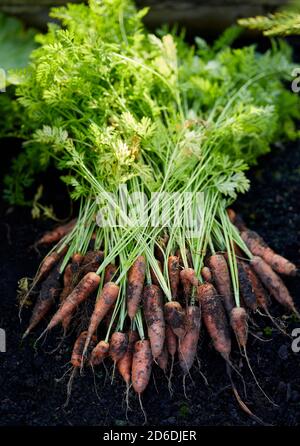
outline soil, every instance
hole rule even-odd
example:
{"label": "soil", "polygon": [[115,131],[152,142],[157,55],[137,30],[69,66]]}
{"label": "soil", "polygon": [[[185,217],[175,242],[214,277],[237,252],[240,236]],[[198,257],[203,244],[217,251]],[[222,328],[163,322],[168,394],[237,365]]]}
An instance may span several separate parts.
{"label": "soil", "polygon": [[[90,370],[74,378],[69,405],[65,407],[68,377],[58,381],[69,367],[70,350],[75,338],[73,332],[54,353],[50,353],[59,343],[61,333],[57,331],[47,337],[46,342],[34,343],[45,326],[41,326],[22,344],[21,337],[29,320],[30,310],[23,311],[23,322],[19,322],[16,295],[17,282],[21,277],[33,277],[45,249],[39,254],[30,247],[52,224],[48,222],[33,221],[27,209],[9,208],[2,202],[1,209],[0,253],[1,298],[0,327],[6,330],[7,353],[0,353],[0,425],[20,425],[49,426],[74,425],[135,426],[145,423],[136,396],[131,395],[130,404],[133,410],[129,410],[126,417],[125,387],[117,374],[112,385],[103,368],[98,369],[94,377]],[[176,363],[173,382],[173,396],[169,394],[166,377],[155,367],[154,378],[142,398],[150,426],[255,425],[254,421],[242,412],[234,398],[227,375],[224,361],[213,349],[206,333],[202,333],[198,355],[200,363],[195,365],[186,381],[186,398],[184,394],[182,375]],[[236,203],[235,209],[241,212],[250,227],[258,231],[274,249],[299,265],[300,261],[300,143],[275,148],[271,154],[261,159],[259,165],[249,173],[252,181],[251,190]],[[233,372],[233,376],[241,394],[253,412],[269,424],[290,426],[297,425],[300,420],[300,353],[293,353],[290,339],[276,330],[268,318],[254,315],[251,332],[264,340],[250,335],[248,350],[249,359],[256,375],[265,392],[272,398],[276,406],[267,401],[258,388],[234,344],[233,361],[246,382],[247,396],[243,394],[241,378]],[[57,177],[50,175],[51,195],[57,209],[63,209],[65,192],[59,187]],[[283,309],[273,303],[271,309],[275,316],[285,320],[288,332],[300,325],[293,317],[287,317]],[[300,278],[296,277],[285,280],[300,309]],[[10,153],[19,147],[15,140],[1,141],[1,153]],[[3,172],[7,169],[8,159],[0,165]]]}

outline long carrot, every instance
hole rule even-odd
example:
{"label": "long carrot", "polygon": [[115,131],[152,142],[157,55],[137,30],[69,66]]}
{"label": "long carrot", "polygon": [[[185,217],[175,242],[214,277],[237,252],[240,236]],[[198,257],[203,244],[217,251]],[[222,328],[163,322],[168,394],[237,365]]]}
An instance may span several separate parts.
{"label": "long carrot", "polygon": [[[60,296],[61,304],[68,296],[72,292],[79,281],[80,270],[80,266],[83,259],[83,257],[80,253],[76,253],[72,256],[72,260],[71,264],[66,267],[64,275],[64,288]],[[66,333],[71,322],[73,315],[71,312],[68,316],[66,316],[62,322],[63,329],[65,334]]]}
{"label": "long carrot", "polygon": [[29,325],[23,336],[23,339],[31,332],[33,328],[37,326],[40,321],[45,317],[51,308],[55,303],[56,299],[59,295],[61,286],[59,281],[60,275],[58,267],[55,267],[50,273],[49,275],[42,284],[40,292],[37,300],[33,309],[32,315],[30,320]]}
{"label": "long carrot", "polygon": [[[76,340],[72,353],[71,359],[71,363],[75,369],[81,367],[82,362],[83,358],[83,351],[87,335],[87,331],[83,331],[78,337]],[[92,348],[92,344],[95,345],[97,341],[96,337],[94,336],[92,340],[91,346]]]}
{"label": "long carrot", "polygon": [[124,356],[120,358],[118,362],[117,363],[117,367],[120,374],[124,380],[128,388],[129,384],[130,386],[131,376],[132,362],[133,358],[134,346],[137,341],[139,337],[137,332],[135,331],[129,331],[128,336],[128,344],[126,352]]}
{"label": "long carrot", "polygon": [[187,308],[186,313],[186,319],[187,331],[184,337],[180,342],[178,352],[179,363],[185,375],[188,374],[191,367],[194,361],[197,351],[198,342],[200,333],[201,319],[201,314],[200,307],[192,305]]}
{"label": "long carrot", "polygon": [[249,264],[241,260],[237,259],[238,277],[240,290],[243,301],[247,308],[251,309],[252,311],[256,311],[257,307],[257,302],[255,293],[250,280],[249,279],[249,273],[250,275],[249,268],[250,268]]}
{"label": "long carrot", "polygon": [[45,245],[59,242],[59,241],[73,229],[78,219],[74,219],[63,225],[61,225],[57,227],[51,231],[46,232],[36,243],[36,246],[43,245]]}
{"label": "long carrot", "polygon": [[146,322],[148,329],[148,333],[150,341],[152,354],[155,360],[161,353],[164,345],[165,335],[165,323],[163,309],[163,298],[161,289],[155,285],[147,285],[144,289],[143,295],[144,313]]}
{"label": "long carrot", "polygon": [[213,342],[215,349],[223,356],[226,361],[229,361],[229,357],[231,350],[231,342],[228,324],[224,308],[221,300],[212,284],[206,283],[198,286],[197,291],[199,301],[201,305],[203,320],[209,334]]}
{"label": "long carrot", "polygon": [[140,340],[135,343],[133,358],[132,367],[132,384],[135,392],[141,395],[148,385],[151,374],[153,358],[152,357],[150,342],[149,340]]}
{"label": "long carrot", "polygon": [[241,237],[250,250],[254,256],[259,256],[263,258],[265,262],[271,266],[273,270],[281,274],[294,276],[297,272],[297,267],[292,263],[283,257],[275,253],[258,234],[254,231],[246,230],[241,231]]}
{"label": "long carrot", "polygon": [[191,295],[193,286],[198,286],[199,281],[198,280],[195,273],[194,269],[190,268],[185,268],[180,271],[180,279],[183,286],[184,295],[187,303]]}
{"label": "long carrot", "polygon": [[[103,361],[108,355],[110,346],[109,347],[109,343],[103,340],[101,340],[93,349],[91,353],[90,360],[90,364],[91,366],[95,366],[100,365]],[[85,341],[86,343],[86,338]]]}
{"label": "long carrot", "polygon": [[255,255],[251,260],[251,264],[264,285],[273,296],[278,302],[289,310],[299,315],[298,311],[296,310],[294,302],[288,290],[281,279],[263,259]]}
{"label": "long carrot", "polygon": [[98,287],[100,282],[100,278],[96,273],[91,272],[86,274],[72,292],[65,300],[58,310],[54,315],[48,325],[45,331],[48,331],[53,328],[60,323],[62,323],[64,319],[74,312],[74,310],[78,307],[80,303],[87,299]]}
{"label": "long carrot", "polygon": [[111,337],[109,354],[114,362],[117,363],[125,354],[127,350],[128,344],[128,336],[126,333],[118,332],[114,332]]}
{"label": "long carrot", "polygon": [[234,306],[234,301],[231,286],[230,274],[228,266],[226,261],[223,255],[219,254],[213,254],[208,260],[208,264],[213,277],[214,282],[217,290],[220,295],[223,302],[226,310],[229,316],[231,311]]}
{"label": "long carrot", "polygon": [[231,312],[230,323],[233,330],[236,336],[238,343],[241,347],[246,348],[247,341],[248,337],[248,316],[246,310],[242,307],[234,307]]}
{"label": "long carrot", "polygon": [[87,348],[90,340],[92,336],[97,330],[98,326],[114,303],[116,302],[119,292],[119,287],[113,282],[109,282],[104,284],[103,288],[95,304],[94,310],[90,320],[90,323],[88,329],[88,335],[86,340],[85,351]]}
{"label": "long carrot", "polygon": [[168,259],[168,273],[169,279],[172,298],[174,300],[176,300],[178,295],[178,288],[180,280],[179,261],[179,260],[178,256],[170,256]]}
{"label": "long carrot", "polygon": [[184,336],[186,332],[185,323],[185,314],[179,302],[175,301],[171,301],[173,302],[167,302],[164,306],[164,314],[166,322],[169,324],[173,331],[176,336],[180,339]]}
{"label": "long carrot", "polygon": [[60,302],[63,302],[66,298],[72,291],[73,288],[72,283],[73,278],[72,265],[70,264],[66,266],[63,277],[63,289],[60,295]]}
{"label": "long carrot", "polygon": [[127,303],[127,308],[128,314],[131,320],[133,320],[139,307],[141,300],[145,277],[146,267],[146,262],[144,256],[139,256],[135,261],[131,267],[128,273]]}

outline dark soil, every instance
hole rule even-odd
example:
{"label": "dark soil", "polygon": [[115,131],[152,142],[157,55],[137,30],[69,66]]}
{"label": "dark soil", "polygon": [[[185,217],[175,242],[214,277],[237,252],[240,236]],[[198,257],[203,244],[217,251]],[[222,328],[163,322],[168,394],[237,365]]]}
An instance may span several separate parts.
{"label": "dark soil", "polygon": [[[28,211],[23,209],[8,209],[2,203],[0,241],[1,301],[0,327],[6,329],[7,341],[7,353],[0,353],[0,425],[103,425],[108,426],[139,425],[144,422],[136,397],[132,396],[130,401],[133,411],[128,411],[128,421],[126,417],[125,387],[117,375],[112,386],[109,378],[105,379],[105,371],[101,367],[96,373],[95,379],[90,371],[74,379],[72,393],[68,406],[64,408],[67,380],[57,381],[69,367],[70,351],[75,335],[70,335],[55,353],[48,353],[59,343],[59,332],[49,335],[45,343],[38,343],[35,350],[34,343],[44,326],[40,326],[25,342],[21,343],[21,336],[27,325],[30,312],[24,311],[23,322],[19,323],[16,296],[17,281],[24,276],[33,276],[41,259],[30,247],[51,223],[32,221]],[[165,378],[158,368],[143,398],[149,425],[155,426],[188,425],[252,425],[256,423],[242,412],[235,400],[230,387],[223,360],[213,349],[206,334],[204,332],[199,350],[200,371],[209,379],[206,386],[197,364],[192,371],[191,378],[187,378],[186,392],[188,399],[184,396],[181,372],[176,364],[173,383],[174,395],[170,396]],[[300,144],[291,144],[284,148],[276,148],[273,153],[260,160],[260,165],[251,172],[252,186],[250,192],[238,201],[236,207],[243,215],[249,226],[260,233],[273,248],[299,265],[300,233]],[[267,341],[266,343],[250,335],[248,352],[252,366],[263,388],[278,406],[271,405],[260,392],[239,354],[237,346],[234,346],[233,360],[245,379],[247,390],[245,400],[253,411],[266,422],[276,425],[293,426],[300,422],[300,355],[292,352],[290,339],[278,332],[267,318],[256,315],[253,320],[259,325],[251,330]],[[286,282],[300,309],[299,278],[290,278]],[[61,190],[54,188],[51,176],[51,186],[54,203],[60,208],[63,201]],[[284,310],[274,303],[271,312],[277,317],[284,317]],[[292,318],[287,318],[288,332],[300,324]],[[243,391],[240,378],[232,374],[242,395]],[[14,142],[7,142],[1,144],[7,151]],[[99,396],[95,393],[95,382]],[[4,162],[1,170],[7,167]]]}

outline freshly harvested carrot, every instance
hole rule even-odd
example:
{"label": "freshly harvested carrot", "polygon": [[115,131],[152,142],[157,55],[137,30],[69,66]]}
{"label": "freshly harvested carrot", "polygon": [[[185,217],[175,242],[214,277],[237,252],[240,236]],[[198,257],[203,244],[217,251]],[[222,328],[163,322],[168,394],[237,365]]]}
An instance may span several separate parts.
{"label": "freshly harvested carrot", "polygon": [[45,245],[59,242],[59,241],[73,229],[78,219],[74,219],[70,221],[67,224],[61,225],[57,227],[51,231],[46,232],[36,243],[36,246],[43,245]]}
{"label": "freshly harvested carrot", "polygon": [[234,306],[234,301],[231,286],[230,274],[228,266],[226,261],[223,255],[219,254],[213,254],[208,260],[208,264],[211,271],[216,288],[222,299],[225,308],[229,316],[231,311]]}
{"label": "freshly harvested carrot", "polygon": [[[152,267],[150,268],[151,280],[154,285],[160,286],[159,280],[158,280],[156,275]],[[159,268],[162,273],[162,265],[160,261],[158,260],[156,260]]]}
{"label": "freshly harvested carrot", "polygon": [[167,302],[164,306],[164,314],[167,324],[169,324],[172,329],[174,333],[179,339],[183,338],[186,332],[185,323],[185,314],[179,302],[175,301],[171,301],[173,302]]}
{"label": "freshly harvested carrot", "polygon": [[23,336],[23,339],[30,333],[47,314],[56,301],[56,299],[59,295],[61,286],[59,281],[60,277],[59,268],[55,267],[50,273],[49,275],[42,284],[40,292],[37,300],[33,309],[32,315],[30,320],[29,325]]}
{"label": "freshly harvested carrot", "polygon": [[141,300],[145,277],[146,267],[146,262],[144,256],[138,256],[137,258],[131,267],[128,272],[128,277],[127,300],[127,311],[129,316],[131,320],[133,320],[139,307]]}
{"label": "freshly harvested carrot", "polygon": [[55,251],[50,254],[44,258],[43,262],[41,264],[34,282],[36,284],[46,277],[54,266],[57,264],[61,257],[61,255]]}
{"label": "freshly harvested carrot", "polygon": [[166,325],[166,344],[168,352],[172,358],[175,356],[177,349],[177,338],[172,329],[169,325]]}
{"label": "freshly harvested carrot", "polygon": [[191,295],[193,285],[194,286],[198,286],[199,282],[196,276],[194,269],[190,268],[185,268],[180,271],[180,279],[183,286],[184,295],[187,302]]}
{"label": "freshly harvested carrot", "polygon": [[233,223],[239,230],[240,231],[244,231],[242,230],[247,229],[245,224],[241,216],[234,211],[233,209],[229,208],[228,207],[227,212],[228,216],[232,224]]}
{"label": "freshly harvested carrot", "polygon": [[171,291],[172,299],[175,300],[177,299],[179,282],[180,282],[179,260],[178,256],[170,256],[168,259],[168,271],[170,287]]}
{"label": "freshly harvested carrot", "polygon": [[95,305],[88,329],[88,336],[87,336],[85,349],[87,349],[90,340],[92,336],[97,330],[98,326],[112,306],[116,302],[119,292],[119,286],[113,282],[109,282],[104,284],[103,288],[95,304]]}
{"label": "freshly harvested carrot", "polygon": [[[95,366],[100,365],[107,356],[108,356],[110,347],[108,342],[101,340],[93,349],[91,353],[90,360],[90,364],[91,366]],[[85,337],[84,343],[86,342],[86,338]],[[84,345],[83,348],[84,350]]]}
{"label": "freshly harvested carrot", "polygon": [[255,255],[251,260],[251,264],[260,279],[267,289],[279,303],[294,313],[299,314],[296,309],[294,302],[288,290],[281,279],[263,259]]}
{"label": "freshly harvested carrot", "polygon": [[297,267],[292,263],[283,257],[275,253],[258,234],[254,231],[246,230],[241,231],[241,237],[251,252],[255,256],[259,256],[263,258],[265,262],[271,266],[273,270],[281,274],[295,276],[297,272]]}
{"label": "freshly harvested carrot", "polygon": [[201,271],[202,278],[203,278],[205,282],[211,283],[212,281],[212,274],[210,269],[206,266],[204,266]]}
{"label": "freshly harvested carrot", "polygon": [[192,305],[187,308],[186,313],[186,319],[187,331],[185,335],[179,344],[178,353],[179,363],[185,375],[188,374],[191,367],[194,361],[196,355],[198,342],[200,333],[201,319],[201,314],[200,307]]}
{"label": "freshly harvested carrot", "polygon": [[152,357],[150,342],[149,340],[140,340],[135,343],[132,365],[132,384],[135,392],[141,395],[146,388],[149,382],[151,374],[153,358]]}
{"label": "freshly harvested carrot", "polygon": [[126,333],[118,332],[114,332],[111,337],[109,354],[114,362],[117,363],[125,354],[127,350],[128,342],[128,337]]}
{"label": "freshly harvested carrot", "polygon": [[78,274],[80,266],[83,260],[84,256],[79,253],[74,253],[72,257],[71,268],[72,266],[72,272],[75,277]]}
{"label": "freshly harvested carrot", "polygon": [[161,353],[156,359],[156,361],[159,367],[162,369],[164,373],[166,373],[168,365],[168,351],[166,345],[166,343],[165,342]]}
{"label": "freshly harvested carrot", "polygon": [[231,326],[236,336],[238,343],[241,347],[246,348],[247,341],[248,337],[248,316],[246,310],[242,307],[234,307],[231,312],[230,321]]}
{"label": "freshly harvested carrot", "polygon": [[[71,363],[75,369],[81,367],[83,359],[83,351],[87,335],[87,331],[83,331],[78,337],[74,345],[71,358]],[[96,344],[97,340],[95,336],[94,336],[92,340],[92,342],[91,346]]]}
{"label": "freshly harvested carrot", "polygon": [[118,269],[116,265],[110,263],[105,269],[104,278],[104,283],[107,283],[112,281],[112,280],[116,275],[117,269]]}
{"label": "freshly harvested carrot", "polygon": [[161,289],[157,286],[152,284],[145,286],[143,293],[143,297],[144,311],[145,318],[148,329],[148,333],[150,341],[152,354],[155,360],[161,353],[164,345],[165,335],[165,323],[163,309],[163,297]]}
{"label": "freshly harvested carrot", "polygon": [[63,280],[63,284],[64,286],[62,291],[60,295],[60,302],[63,302],[66,298],[72,291],[73,287],[72,284],[73,274],[72,269],[72,265],[70,264],[66,266],[64,273]]}
{"label": "freshly harvested carrot", "polygon": [[128,388],[129,384],[130,386],[131,374],[132,362],[133,358],[134,346],[137,341],[138,341],[139,337],[137,332],[131,330],[128,334],[128,343],[127,350],[125,354],[117,363],[117,367],[120,374],[124,380]]}
{"label": "freshly harvested carrot", "polygon": [[250,280],[249,279],[249,268],[250,268],[249,264],[238,259],[237,260],[238,276],[239,282],[239,286],[241,294],[243,301],[247,308],[251,309],[253,311],[257,311],[257,302],[255,293]]}
{"label": "freshly harvested carrot", "polygon": [[247,266],[246,271],[247,275],[252,287],[252,289],[256,297],[257,304],[259,308],[266,310],[268,306],[268,300],[269,300],[266,292],[263,286],[261,281],[251,266]]}
{"label": "freshly harvested carrot", "polygon": [[95,251],[88,251],[85,255],[81,263],[80,270],[80,278],[82,277],[89,272],[96,272],[102,262],[104,258],[104,254],[103,251],[97,250]]}
{"label": "freshly harvested carrot", "polygon": [[48,325],[45,331],[48,331],[53,328],[60,323],[62,323],[64,319],[74,312],[74,310],[78,307],[80,303],[87,299],[98,287],[100,282],[100,278],[96,273],[91,272],[86,274],[72,292],[65,300],[58,310],[54,315]]}
{"label": "freshly harvested carrot", "polygon": [[213,342],[215,349],[223,356],[226,361],[229,361],[229,357],[231,350],[231,342],[228,324],[224,308],[221,300],[212,284],[206,283],[198,286],[197,290],[199,302],[200,302],[203,316],[203,320],[209,334]]}

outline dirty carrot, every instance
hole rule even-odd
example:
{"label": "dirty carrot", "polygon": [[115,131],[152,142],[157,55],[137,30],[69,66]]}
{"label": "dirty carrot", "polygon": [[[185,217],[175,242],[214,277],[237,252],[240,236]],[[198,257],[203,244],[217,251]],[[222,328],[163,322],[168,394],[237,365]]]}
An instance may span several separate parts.
{"label": "dirty carrot", "polygon": [[196,356],[201,324],[201,312],[200,307],[192,305],[188,307],[186,311],[186,319],[187,331],[185,335],[179,344],[178,353],[179,363],[185,375],[188,374]]}
{"label": "dirty carrot", "polygon": [[[160,286],[159,280],[157,278],[155,272],[154,273],[152,266],[150,269],[151,279],[152,283],[158,286]],[[160,261],[158,260],[156,260],[159,268],[162,273],[163,269],[162,271],[162,265]]]}
{"label": "dirty carrot", "polygon": [[234,307],[231,312],[230,321],[231,326],[234,332],[239,345],[244,348],[246,348],[247,341],[248,337],[248,318],[246,310],[242,307]]}
{"label": "dirty carrot", "polygon": [[158,365],[163,371],[165,373],[166,373],[168,365],[168,351],[166,345],[166,343],[165,342],[162,350],[160,354],[156,359],[156,361]]}
{"label": "dirty carrot", "polygon": [[177,300],[179,282],[180,282],[179,260],[178,256],[170,256],[168,259],[168,273],[172,298],[173,300]]}
{"label": "dirty carrot", "polygon": [[146,262],[144,256],[139,256],[135,261],[131,267],[128,272],[128,277],[127,300],[127,308],[128,314],[131,320],[133,320],[139,307],[140,302],[142,297],[142,293],[144,284],[146,268]]}
{"label": "dirty carrot", "polygon": [[[74,345],[71,358],[71,363],[73,367],[77,368],[81,367],[82,362],[83,358],[83,351],[87,335],[87,331],[83,331],[78,337]],[[95,335],[92,340],[91,346],[96,344],[95,343],[97,342]]]}
{"label": "dirty carrot", "polygon": [[55,228],[51,231],[46,232],[36,243],[36,246],[43,245],[45,245],[59,242],[59,241],[73,229],[76,223],[77,219],[74,219],[63,225],[61,225]]}
{"label": "dirty carrot", "polygon": [[71,292],[73,288],[72,283],[73,275],[72,268],[71,264],[70,264],[66,266],[63,277],[63,289],[60,295],[60,302],[63,302],[66,298]]}
{"label": "dirty carrot", "polygon": [[125,354],[122,358],[121,357],[117,363],[117,367],[120,374],[124,380],[128,388],[129,384],[130,386],[131,376],[132,362],[133,358],[134,346],[137,341],[139,337],[137,332],[135,331],[129,331],[128,336],[128,344],[127,349]]}
{"label": "dirty carrot", "polygon": [[125,354],[127,350],[128,344],[128,336],[126,333],[118,332],[114,332],[111,337],[110,342],[110,347],[109,354],[114,362],[115,363],[117,363]]}
{"label": "dirty carrot", "polygon": [[288,290],[281,279],[263,259],[255,255],[251,260],[251,264],[262,282],[267,289],[279,303],[291,311],[299,315],[297,311],[293,300]]}
{"label": "dirty carrot", "polygon": [[141,395],[146,388],[149,382],[151,374],[152,366],[152,361],[153,363],[151,348],[149,340],[140,340],[135,343],[132,365],[132,384],[135,392]]}
{"label": "dirty carrot", "polygon": [[104,283],[106,283],[111,282],[114,277],[114,279],[116,278],[117,266],[113,264],[109,264],[105,269],[104,278]]}
{"label": "dirty carrot", "polygon": [[273,270],[281,274],[294,276],[297,272],[297,267],[292,263],[280,255],[275,253],[255,231],[245,230],[241,232],[241,237],[247,246],[254,256],[259,256],[263,258],[265,262],[271,266]]}
{"label": "dirty carrot", "polygon": [[163,297],[161,289],[155,285],[148,285],[144,287],[143,295],[144,313],[146,322],[148,329],[148,333],[150,341],[152,354],[155,360],[161,353],[164,345],[165,335],[165,323],[163,309]]}
{"label": "dirty carrot", "polygon": [[234,300],[231,287],[230,272],[226,260],[223,255],[219,254],[213,254],[208,260],[208,264],[213,277],[214,282],[217,290],[220,295],[223,302],[226,310],[229,316],[231,311],[234,306]]}
{"label": "dirty carrot", "polygon": [[198,280],[195,273],[194,269],[190,268],[185,268],[180,271],[180,279],[183,286],[184,295],[187,303],[191,295],[193,286],[198,286]]}
{"label": "dirty carrot", "polygon": [[202,278],[203,278],[205,282],[211,283],[212,281],[212,274],[210,269],[206,266],[204,266],[201,271]]}
{"label": "dirty carrot", "polygon": [[252,283],[249,279],[249,273],[250,265],[246,262],[237,259],[237,264],[239,284],[241,296],[246,307],[252,310],[252,311],[256,311],[257,307],[257,302],[255,293],[253,288]]}
{"label": "dirty carrot", "polygon": [[110,347],[108,342],[101,340],[93,349],[91,353],[90,360],[90,362],[89,362],[91,366],[95,366],[100,365],[107,356],[108,356]]}
{"label": "dirty carrot", "polygon": [[231,341],[228,324],[224,308],[221,300],[212,284],[206,283],[198,286],[197,291],[199,302],[200,302],[203,316],[203,320],[207,330],[213,342],[215,349],[223,356],[226,361],[229,361],[229,357],[231,350]]}
{"label": "dirty carrot", "polygon": [[184,311],[179,302],[175,301],[171,301],[173,302],[167,302],[164,306],[164,314],[166,322],[169,324],[173,331],[176,336],[180,339],[184,336],[186,332],[185,323],[185,315]]}
{"label": "dirty carrot", "polygon": [[97,250],[95,251],[88,251],[85,255],[81,263],[80,268],[80,278],[81,278],[86,274],[89,272],[96,272],[102,262],[104,258],[104,254],[103,251]]}

